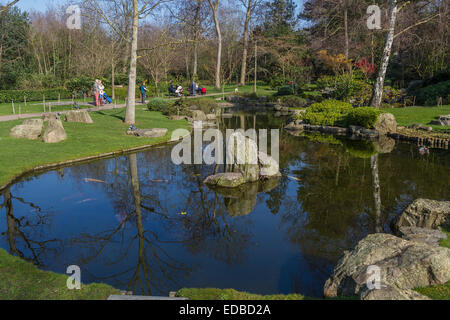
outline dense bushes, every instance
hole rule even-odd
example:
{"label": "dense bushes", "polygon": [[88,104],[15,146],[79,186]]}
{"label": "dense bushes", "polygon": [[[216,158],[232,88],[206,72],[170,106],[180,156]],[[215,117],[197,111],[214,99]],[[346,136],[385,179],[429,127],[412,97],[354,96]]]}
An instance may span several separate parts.
{"label": "dense bushes", "polygon": [[283,96],[292,95],[294,94],[292,86],[286,85],[288,86],[283,86],[278,89],[277,95],[279,96]]}
{"label": "dense bushes", "polygon": [[24,101],[24,97],[26,97],[27,101],[42,101],[44,96],[46,100],[57,100],[60,94],[61,99],[67,99],[72,97],[70,92],[63,88],[56,88],[54,89],[30,90],[0,90],[0,103],[10,103],[11,101],[20,102]]}
{"label": "dense bushes", "polygon": [[306,99],[296,96],[291,95],[289,96],[284,96],[280,99],[283,104],[288,107],[293,108],[298,108],[298,107],[302,108],[306,106],[307,104],[307,103]]}
{"label": "dense bushes", "polygon": [[372,86],[364,80],[356,78],[356,77],[349,73],[346,74],[333,76],[323,76],[317,80],[317,84],[319,88],[328,92],[330,98],[346,101],[352,103],[353,105],[360,106],[369,105],[372,94]]}
{"label": "dense bushes", "polygon": [[345,102],[334,100],[327,100],[320,103],[316,103],[311,105],[307,110],[305,114],[303,114],[302,119],[308,123],[314,125],[344,125],[346,115],[354,108],[351,104]]}
{"label": "dense bushes", "polygon": [[351,125],[355,125],[367,128],[372,128],[375,124],[378,118],[378,116],[381,112],[371,107],[365,107],[355,108],[350,104],[345,102],[334,100],[327,100],[320,103],[316,103],[307,108],[306,112],[297,116],[298,118],[303,120],[307,123],[313,125],[322,125],[331,126],[336,125],[345,127]]}
{"label": "dense bushes", "polygon": [[346,118],[346,125],[354,125],[363,127],[368,128],[372,128],[375,124],[377,122],[378,116],[381,112],[371,107],[362,107],[351,110],[348,114]]}
{"label": "dense bushes", "polygon": [[147,105],[149,110],[152,111],[159,111],[161,112],[165,110],[171,105],[169,100],[162,98],[154,98],[150,100]]}
{"label": "dense bushes", "polygon": [[437,104],[437,100],[441,97],[443,98],[443,102],[444,104],[448,103],[447,98],[450,91],[450,80],[430,85],[420,90],[417,95],[417,102],[421,104],[432,106]]}
{"label": "dense bushes", "polygon": [[71,78],[73,79],[67,81],[65,85],[66,89],[72,94],[77,97],[82,96],[84,94],[88,95],[89,91],[93,89],[94,80],[90,78],[86,77],[81,77],[77,78]]}

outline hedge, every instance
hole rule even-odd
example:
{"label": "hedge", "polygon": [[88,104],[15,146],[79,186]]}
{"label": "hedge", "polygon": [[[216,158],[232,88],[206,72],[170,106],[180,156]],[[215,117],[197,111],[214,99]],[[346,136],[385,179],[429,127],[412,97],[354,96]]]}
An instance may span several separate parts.
{"label": "hedge", "polygon": [[68,99],[72,97],[69,91],[63,88],[57,88],[53,89],[33,90],[0,90],[0,103],[9,103],[12,101],[19,102],[23,102],[25,96],[28,101],[42,101],[44,96],[46,100],[56,100],[60,97],[62,99]]}
{"label": "hedge", "polygon": [[308,108],[304,114],[297,115],[299,116],[297,117],[312,125],[323,125],[332,126],[334,125],[346,127],[350,125],[354,125],[369,128],[373,128],[378,118],[378,116],[381,112],[372,107],[363,107],[355,108],[350,104],[345,102],[334,100],[327,100],[320,103],[313,104]]}
{"label": "hedge", "polygon": [[364,127],[368,129],[374,127],[377,121],[378,115],[382,112],[372,107],[362,107],[360,108],[356,108],[349,112],[346,118],[347,125],[354,125]]}

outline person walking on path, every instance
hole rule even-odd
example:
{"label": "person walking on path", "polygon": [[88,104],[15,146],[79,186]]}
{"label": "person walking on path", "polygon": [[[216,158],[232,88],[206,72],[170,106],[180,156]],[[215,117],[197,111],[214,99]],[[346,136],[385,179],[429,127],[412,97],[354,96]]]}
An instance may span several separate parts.
{"label": "person walking on path", "polygon": [[97,78],[94,83],[93,89],[94,99],[94,104],[97,108],[99,106],[99,102],[100,88],[99,81]]}
{"label": "person walking on path", "polygon": [[103,81],[99,80],[99,98],[100,106],[103,106],[104,102],[104,91],[105,87],[102,82]]}
{"label": "person walking on path", "polygon": [[146,102],[146,95],[148,90],[145,84],[145,80],[140,87],[139,90],[140,88],[141,94],[142,104],[145,104]]}

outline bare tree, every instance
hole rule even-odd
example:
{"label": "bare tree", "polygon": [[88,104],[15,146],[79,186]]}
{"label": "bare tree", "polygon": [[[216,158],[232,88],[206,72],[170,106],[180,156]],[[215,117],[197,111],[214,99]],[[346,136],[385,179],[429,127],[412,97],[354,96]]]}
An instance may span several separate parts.
{"label": "bare tree", "polygon": [[14,0],[8,3],[4,6],[0,6],[0,14],[8,10],[18,2],[20,0]]}
{"label": "bare tree", "polygon": [[105,1],[97,0],[85,0],[115,32],[130,44],[130,58],[129,73],[128,92],[125,118],[124,122],[128,124],[135,124],[135,110],[136,88],[136,76],[138,40],[139,20],[144,19],[152,13],[160,5],[164,3],[170,2],[170,0],[147,0],[143,1],[135,0],[116,0],[106,1],[108,3],[117,6],[127,8],[132,4],[132,10],[131,15],[132,25],[131,38],[117,27],[117,23],[109,17],[104,9]]}
{"label": "bare tree", "polygon": [[219,19],[218,14],[218,9],[220,0],[208,0],[210,6],[213,14],[214,23],[215,25],[218,45],[217,54],[216,66],[215,77],[215,87],[216,89],[220,89],[221,85],[221,68],[222,46],[222,37]]}

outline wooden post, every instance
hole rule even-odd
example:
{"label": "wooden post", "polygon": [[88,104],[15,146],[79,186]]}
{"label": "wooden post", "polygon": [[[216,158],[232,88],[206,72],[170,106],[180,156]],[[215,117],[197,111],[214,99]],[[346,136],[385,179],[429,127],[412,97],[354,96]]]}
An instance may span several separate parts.
{"label": "wooden post", "polygon": [[74,95],[72,95],[72,105],[74,102]]}
{"label": "wooden post", "polygon": [[26,97],[25,95],[24,98],[25,108],[27,106],[27,102]]}
{"label": "wooden post", "polygon": [[12,109],[14,115],[15,113],[15,109],[14,102],[12,99]]}
{"label": "wooden post", "polygon": [[58,97],[58,105],[60,105],[61,101],[61,96],[59,92]]}
{"label": "wooden post", "polygon": [[86,93],[83,93],[83,102],[86,103]]}
{"label": "wooden post", "polygon": [[45,101],[45,95],[43,95],[43,108],[44,114],[46,112]]}
{"label": "wooden post", "polygon": [[19,117],[21,114],[21,105],[19,103]]}

